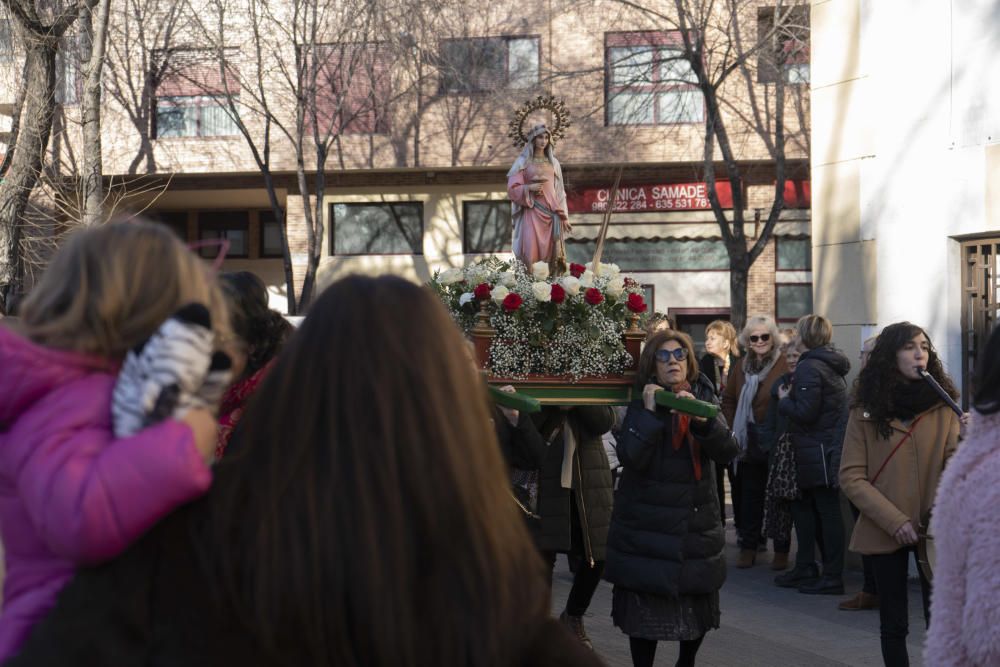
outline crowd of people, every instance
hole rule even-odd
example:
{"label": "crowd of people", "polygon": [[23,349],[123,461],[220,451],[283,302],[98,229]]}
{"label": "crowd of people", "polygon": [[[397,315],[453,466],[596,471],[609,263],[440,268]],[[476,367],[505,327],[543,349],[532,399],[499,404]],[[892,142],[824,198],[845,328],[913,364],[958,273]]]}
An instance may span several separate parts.
{"label": "crowd of people", "polygon": [[[726,579],[726,477],[739,549],[734,567],[753,568],[771,540],[776,585],[812,595],[842,595],[846,539],[840,494],[849,500],[856,519],[849,549],[863,556],[865,588],[839,604],[845,610],[878,609],[884,664],[907,665],[909,558],[933,536],[938,556],[933,591],[925,557],[919,568],[930,665],[1000,664],[1000,644],[990,623],[1000,615],[993,584],[998,556],[988,503],[980,502],[1000,481],[994,424],[1000,408],[1000,333],[992,337],[977,375],[972,417],[958,415],[925,377],[953,399],[959,397],[924,329],[905,321],[890,325],[863,346],[860,373],[849,388],[850,361],[834,344],[829,320],[810,314],[783,332],[769,315],[751,315],[740,332],[724,320],[710,323],[700,360],[691,337],[664,316],[650,317],[629,406],[551,405],[532,415],[493,403],[455,325],[432,292],[400,278],[348,276],[323,291],[296,332],[270,307],[263,282],[249,273],[216,275],[163,227],[131,221],[80,231],[67,242],[16,314],[0,324],[0,528],[6,564],[0,630],[0,661],[13,666],[44,665],[601,665],[583,622],[601,580],[613,584],[611,622],[626,636],[635,667],[652,667],[659,642],[678,642],[678,666],[693,665],[707,633],[721,624],[720,591]],[[564,610],[550,615],[552,576],[558,553],[568,555],[574,576]],[[660,390],[719,406],[714,418],[666,408],[655,400]]]}

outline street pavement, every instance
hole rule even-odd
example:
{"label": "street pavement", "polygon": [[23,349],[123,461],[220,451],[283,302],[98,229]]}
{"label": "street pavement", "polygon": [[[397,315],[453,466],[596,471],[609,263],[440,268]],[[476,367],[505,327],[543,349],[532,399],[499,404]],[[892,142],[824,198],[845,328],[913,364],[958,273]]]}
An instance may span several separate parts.
{"label": "street pavement", "polygon": [[[770,568],[771,553],[760,553],[755,567],[746,570],[728,569],[726,582],[721,592],[721,628],[708,633],[698,655],[698,667],[818,667],[882,665],[879,638],[878,611],[843,612],[837,609],[837,603],[846,596],[816,596],[800,594],[796,590],[779,588],[773,584],[774,573]],[[585,626],[597,652],[610,667],[631,667],[627,638],[611,622],[611,585],[602,581],[585,618]],[[919,583],[913,578],[910,587],[910,634],[908,640],[911,666],[923,666],[921,651],[925,632],[920,605]],[[553,585],[553,612],[556,616],[563,610],[573,579],[563,556],[557,562]],[[662,641],[658,646],[655,666],[673,667],[678,654],[678,643]],[[844,575],[848,596],[861,588],[861,572],[849,571]],[[727,530],[727,563],[734,563],[738,554],[731,522]]]}

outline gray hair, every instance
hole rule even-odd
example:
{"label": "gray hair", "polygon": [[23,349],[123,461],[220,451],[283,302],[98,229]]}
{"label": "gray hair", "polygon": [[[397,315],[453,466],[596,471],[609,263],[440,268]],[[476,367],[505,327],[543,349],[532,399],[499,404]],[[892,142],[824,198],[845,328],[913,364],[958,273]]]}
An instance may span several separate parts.
{"label": "gray hair", "polygon": [[767,328],[776,349],[780,348],[781,340],[780,331],[773,317],[759,314],[748,317],[746,323],[741,332],[738,339],[741,346],[748,349],[748,338],[750,330],[762,327]]}

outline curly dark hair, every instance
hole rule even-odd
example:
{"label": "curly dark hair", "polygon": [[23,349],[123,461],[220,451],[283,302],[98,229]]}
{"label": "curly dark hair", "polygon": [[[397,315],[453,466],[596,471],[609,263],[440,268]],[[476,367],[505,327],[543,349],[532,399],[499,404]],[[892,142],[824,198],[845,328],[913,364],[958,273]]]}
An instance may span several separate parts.
{"label": "curly dark hair", "polygon": [[269,308],[267,289],[263,282],[255,273],[245,271],[220,274],[219,281],[230,308],[233,331],[246,346],[247,364],[242,377],[248,377],[266,365],[278,352],[295,328],[278,312]]}
{"label": "curly dark hair", "polygon": [[926,370],[950,396],[957,399],[959,394],[951,379],[946,373],[930,338],[922,328],[909,322],[899,322],[887,326],[877,338],[867,363],[854,382],[852,401],[852,407],[861,407],[875,420],[878,433],[887,439],[891,434],[890,420],[898,414],[894,401],[899,387],[908,381],[898,369],[897,352],[916,336],[922,334],[927,338],[929,349]]}

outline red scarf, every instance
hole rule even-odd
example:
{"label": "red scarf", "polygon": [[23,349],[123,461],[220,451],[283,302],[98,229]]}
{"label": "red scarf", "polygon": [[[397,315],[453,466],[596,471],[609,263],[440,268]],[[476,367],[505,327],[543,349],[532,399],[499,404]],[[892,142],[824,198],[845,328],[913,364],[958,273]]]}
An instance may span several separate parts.
{"label": "red scarf", "polygon": [[220,404],[219,419],[219,427],[215,457],[216,462],[221,459],[237,424],[242,416],[245,403],[256,389],[275,361],[273,360],[248,377],[233,383],[227,390]]}
{"label": "red scarf", "polygon": [[[686,441],[691,454],[695,479],[699,481],[702,479],[702,467],[700,457],[700,446],[694,439],[689,430],[691,416],[680,412],[672,414],[672,446],[676,452]],[[691,385],[685,381],[675,385],[670,389],[675,393],[683,391],[691,392]]]}

